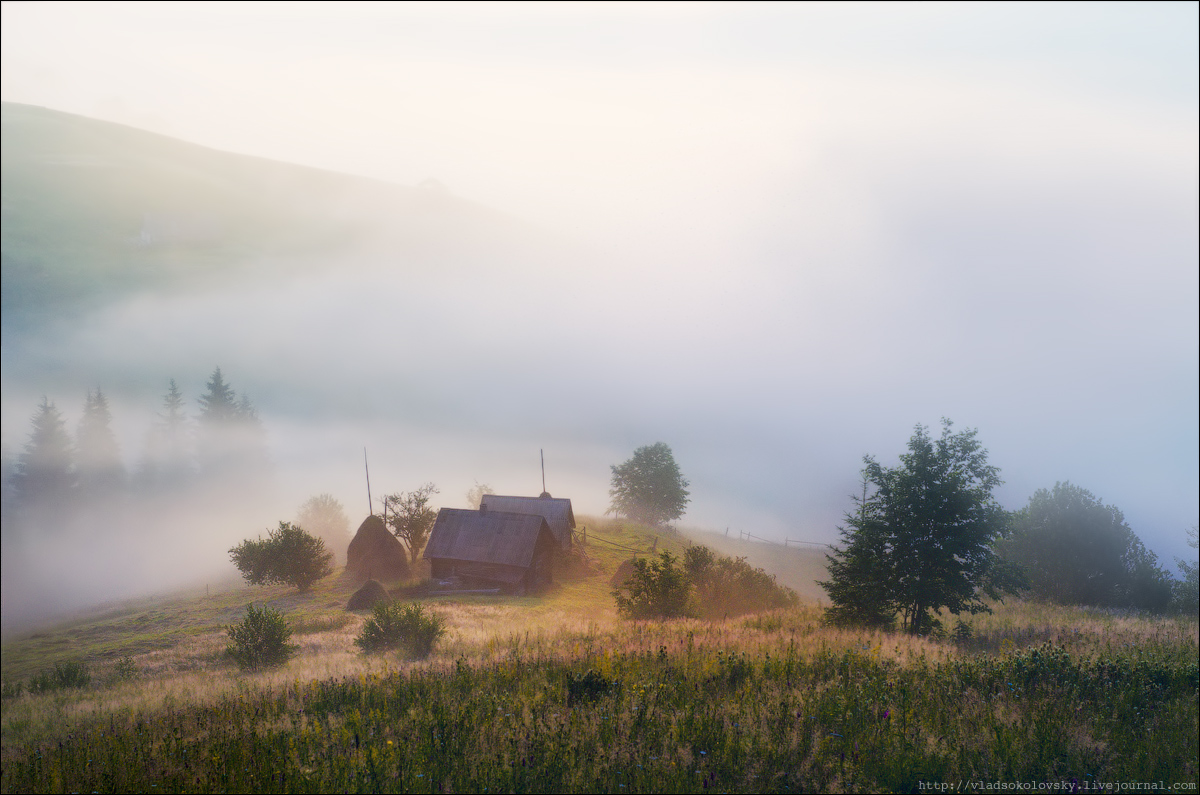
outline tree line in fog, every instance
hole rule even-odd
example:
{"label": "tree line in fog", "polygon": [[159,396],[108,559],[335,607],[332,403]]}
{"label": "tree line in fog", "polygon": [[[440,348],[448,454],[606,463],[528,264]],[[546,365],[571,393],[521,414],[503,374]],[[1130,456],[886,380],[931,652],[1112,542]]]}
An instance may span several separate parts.
{"label": "tree line in fog", "polygon": [[6,448],[3,463],[4,529],[30,522],[44,525],[62,522],[85,511],[120,502],[124,496],[167,496],[205,485],[252,487],[270,476],[265,432],[253,404],[245,394],[238,395],[217,367],[207,381],[205,392],[197,398],[195,413],[188,412],[188,401],[172,378],[132,471],[125,466],[113,427],[109,400],[100,388],[88,392],[74,434],[56,403],[45,396],[35,410],[27,442],[14,458]]}

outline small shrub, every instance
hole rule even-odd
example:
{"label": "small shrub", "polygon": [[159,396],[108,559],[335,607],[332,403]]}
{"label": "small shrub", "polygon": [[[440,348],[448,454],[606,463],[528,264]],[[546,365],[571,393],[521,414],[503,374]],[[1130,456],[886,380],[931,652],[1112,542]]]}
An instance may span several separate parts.
{"label": "small shrub", "polygon": [[380,602],[374,606],[372,616],[365,623],[359,636],[355,642],[364,652],[373,652],[402,647],[414,658],[423,658],[429,655],[435,642],[445,634],[445,618],[417,602],[405,604]]}
{"label": "small shrub", "polygon": [[292,632],[281,612],[265,606],[259,609],[250,604],[247,608],[246,616],[240,624],[228,626],[229,642],[226,652],[243,669],[255,670],[285,664],[296,652],[298,647],[289,643]]}
{"label": "small shrub", "polygon": [[7,700],[20,697],[24,691],[24,683],[21,681],[9,681],[0,685],[0,699]]}
{"label": "small shrub", "polygon": [[586,674],[573,676],[567,680],[567,706],[572,706],[581,702],[593,702],[612,691],[618,691],[620,682],[606,677],[595,670],[589,669]]}
{"label": "small shrub", "polygon": [[29,691],[35,693],[44,693],[62,689],[79,688],[87,686],[91,681],[91,674],[85,663],[74,661],[56,664],[54,670],[40,673],[30,680]]}
{"label": "small shrub", "polygon": [[127,655],[119,659],[112,668],[112,679],[115,681],[127,681],[137,678],[140,672],[132,657]]}

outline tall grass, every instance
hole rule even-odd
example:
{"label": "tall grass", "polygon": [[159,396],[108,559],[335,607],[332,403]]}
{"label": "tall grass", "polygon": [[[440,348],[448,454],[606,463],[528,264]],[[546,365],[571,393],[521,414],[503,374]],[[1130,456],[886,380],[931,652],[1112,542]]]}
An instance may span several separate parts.
{"label": "tall grass", "polygon": [[[973,638],[999,638],[997,651],[895,635],[822,629],[819,610],[808,606],[733,621],[605,622],[511,633],[482,631],[508,624],[515,613],[497,605],[443,609],[452,628],[447,644],[425,663],[407,664],[394,657],[324,676],[302,658],[276,674],[250,676],[154,705],[71,710],[60,701],[54,726],[15,732],[11,722],[22,710],[33,723],[48,697],[21,696],[5,706],[4,791],[212,791],[446,790],[457,791],[798,791],[908,791],[921,781],[960,780],[1195,781],[1197,752],[1197,625],[1099,614],[1042,613],[1036,606],[1004,606],[974,627]],[[1061,638],[1040,638],[1053,621],[1073,615],[1080,621],[1062,626]],[[368,656],[345,654],[342,663],[360,665]],[[138,686],[119,685],[113,693],[138,693]],[[329,645],[352,642],[343,629]],[[1019,643],[1029,627],[1035,646]]]}

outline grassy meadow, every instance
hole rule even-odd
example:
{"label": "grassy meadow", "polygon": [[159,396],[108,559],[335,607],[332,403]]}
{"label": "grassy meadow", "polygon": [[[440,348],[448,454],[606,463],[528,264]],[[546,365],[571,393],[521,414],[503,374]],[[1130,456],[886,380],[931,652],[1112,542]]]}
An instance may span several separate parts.
{"label": "grassy meadow", "polygon": [[[590,565],[542,597],[456,596],[427,600],[448,622],[449,633],[427,660],[409,662],[397,654],[362,655],[352,642],[366,616],[341,609],[355,585],[335,575],[302,596],[285,588],[230,588],[133,602],[8,641],[3,646],[2,791],[416,791],[487,792],[520,791],[921,791],[921,783],[1071,782],[1091,788],[1121,784],[1196,787],[1198,748],[1198,623],[1009,601],[990,615],[965,618],[971,633],[943,640],[823,627],[821,605],[808,598],[797,608],[721,620],[623,621],[615,616],[608,580],[630,549],[682,549],[686,538],[586,519]],[[242,674],[224,655],[224,626],[237,620],[251,599],[286,612],[301,652],[286,667]],[[25,684],[56,666],[82,661],[93,674],[87,686],[31,693]],[[792,576],[801,581],[821,575],[820,552],[786,550]]]}

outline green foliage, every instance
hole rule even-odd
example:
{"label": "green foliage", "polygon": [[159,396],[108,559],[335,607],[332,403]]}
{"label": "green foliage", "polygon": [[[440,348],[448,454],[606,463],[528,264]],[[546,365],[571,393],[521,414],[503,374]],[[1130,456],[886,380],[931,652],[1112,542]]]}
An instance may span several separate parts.
{"label": "green foliage", "polygon": [[636,619],[681,617],[692,614],[693,606],[690,599],[692,587],[688,574],[679,564],[679,559],[664,549],[657,558],[640,558],[633,561],[634,571],[622,587],[613,591],[618,611],[624,617]]}
{"label": "green foliage", "polygon": [[[1200,613],[1200,561],[1195,560],[1189,561],[1177,557],[1176,562],[1183,576],[1182,580],[1175,583],[1174,603],[1176,611],[1187,615],[1196,616]],[[1198,527],[1195,525],[1187,530],[1187,543],[1193,549],[1198,549]]]}
{"label": "green foliage", "polygon": [[1087,490],[1068,483],[1056,483],[1053,490],[1040,489],[1032,496],[1028,505],[1014,515],[1012,534],[997,547],[1005,558],[1024,567],[1028,571],[1032,593],[1037,597],[1062,604],[1074,604],[1104,607],[1130,607],[1161,612],[1167,610],[1172,597],[1172,585],[1169,577],[1157,564],[1156,556],[1146,548],[1125,522],[1122,512],[1114,506],[1105,505]]}
{"label": "green foliage", "polygon": [[612,592],[619,612],[623,617],[635,619],[684,617],[718,618],[797,605],[799,600],[792,590],[778,584],[774,577],[746,563],[745,559],[722,556],[701,545],[693,545],[686,550],[682,561],[666,550],[657,557],[632,560],[633,571],[621,587]]}
{"label": "green foliage", "polygon": [[29,692],[37,694],[50,692],[58,690],[83,688],[90,684],[92,678],[89,669],[83,662],[75,661],[71,661],[64,663],[58,663],[53,670],[40,673],[31,679],[29,685]]}
{"label": "green foliage", "polygon": [[270,607],[255,608],[253,604],[248,604],[244,620],[239,624],[226,627],[229,637],[226,653],[243,669],[257,670],[261,668],[278,666],[285,663],[296,654],[298,647],[290,643],[292,632],[282,613]]}
{"label": "green foliage", "polygon": [[371,618],[366,621],[355,643],[365,652],[375,652],[403,647],[412,658],[423,659],[430,654],[434,645],[445,633],[445,619],[439,614],[417,602],[404,604],[393,602],[387,603],[381,602],[374,606]]}
{"label": "green foliage", "polygon": [[317,581],[332,573],[332,553],[327,551],[323,541],[312,536],[300,527],[287,522],[280,522],[277,529],[269,531],[269,539],[247,540],[229,550],[232,560],[248,583],[255,585],[284,584],[294,586],[304,593]]}
{"label": "green foliage", "polygon": [[134,679],[138,677],[140,672],[136,664],[131,656],[126,655],[118,660],[113,669],[113,678],[118,681],[126,681]]}
{"label": "green foliage", "polygon": [[718,618],[724,616],[733,616],[798,605],[799,599],[794,591],[778,584],[774,576],[749,565],[744,558],[733,558],[716,554],[713,550],[701,545],[693,545],[684,552],[683,566],[693,587],[697,614],[706,618]]}
{"label": "green foliage", "polygon": [[582,702],[594,702],[611,693],[619,692],[620,682],[607,677],[593,669],[589,669],[586,673],[568,677],[566,705],[569,707]]}
{"label": "green foliage", "polygon": [[433,483],[428,483],[413,491],[393,494],[384,496],[385,513],[385,522],[391,531],[407,545],[412,564],[416,564],[421,551],[424,547],[437,517],[437,511],[429,504],[432,496],[440,492]]}
{"label": "green foliage", "polygon": [[619,465],[611,466],[612,474],[610,493],[612,503],[607,513],[620,515],[631,520],[660,527],[682,516],[689,501],[688,480],[682,477],[669,446],[661,442],[636,449],[631,459]]}
{"label": "green foliage", "polygon": [[869,456],[864,458],[864,497],[856,500],[859,510],[846,514],[846,526],[840,530],[845,547],[828,556],[830,580],[822,582],[833,604],[828,613],[830,623],[887,626],[898,612],[906,631],[926,635],[941,627],[932,613],[945,609],[955,615],[991,611],[982,597],[1000,598],[1003,593],[1015,591],[1022,583],[1020,571],[999,561],[992,546],[1006,531],[1007,516],[991,494],[1000,483],[999,470],[987,464],[987,451],[977,442],[975,430],[952,433],[952,422],[944,419],[942,436],[934,441],[919,424],[898,467],[883,467]]}

